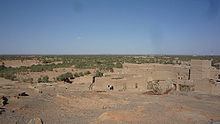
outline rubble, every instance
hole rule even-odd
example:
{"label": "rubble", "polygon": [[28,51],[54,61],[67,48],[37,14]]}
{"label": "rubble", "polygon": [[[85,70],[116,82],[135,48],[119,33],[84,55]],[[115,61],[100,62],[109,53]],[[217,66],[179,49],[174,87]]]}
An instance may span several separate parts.
{"label": "rubble", "polygon": [[43,122],[40,118],[36,117],[38,118],[31,119],[28,123],[29,124],[43,124]]}

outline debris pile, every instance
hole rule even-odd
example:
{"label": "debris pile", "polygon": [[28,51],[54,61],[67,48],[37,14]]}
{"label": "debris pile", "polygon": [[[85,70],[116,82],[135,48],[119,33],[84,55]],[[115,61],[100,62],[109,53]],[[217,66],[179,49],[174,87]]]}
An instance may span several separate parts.
{"label": "debris pile", "polygon": [[40,118],[36,117],[38,118],[31,119],[28,123],[29,124],[43,124],[43,122]]}
{"label": "debris pile", "polygon": [[159,85],[159,82],[157,81],[149,81],[147,85],[147,89],[151,90],[152,91],[148,91],[143,94],[154,95],[161,95],[162,94],[162,90]]}

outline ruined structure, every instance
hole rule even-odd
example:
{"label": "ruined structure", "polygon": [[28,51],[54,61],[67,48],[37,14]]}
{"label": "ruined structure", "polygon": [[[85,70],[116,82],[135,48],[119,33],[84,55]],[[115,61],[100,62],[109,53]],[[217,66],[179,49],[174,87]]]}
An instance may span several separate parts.
{"label": "ruined structure", "polygon": [[218,70],[215,68],[211,66],[211,60],[191,60],[191,68],[190,66],[191,74],[191,80],[192,80],[195,87],[195,91],[200,92],[211,94],[214,94],[219,95],[220,93],[220,85],[218,77],[219,73],[220,75],[220,70]]}
{"label": "ruined structure", "polygon": [[211,60],[191,60],[191,66],[184,65],[158,64],[124,64],[125,69],[115,69],[115,73],[106,73],[104,77],[98,78],[94,86],[94,90],[108,90],[107,86],[110,85],[114,86],[114,90],[125,91],[125,90],[134,91],[140,91],[142,92],[150,90],[148,85],[154,83],[158,84],[158,88],[163,94],[171,89],[173,90],[186,91],[193,91],[212,94],[220,94],[220,71],[211,66]]}

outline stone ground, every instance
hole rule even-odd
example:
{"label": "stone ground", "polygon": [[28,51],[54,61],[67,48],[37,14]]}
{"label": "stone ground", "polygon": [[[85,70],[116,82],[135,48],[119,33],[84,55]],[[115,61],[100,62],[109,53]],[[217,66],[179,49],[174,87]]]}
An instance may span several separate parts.
{"label": "stone ground", "polygon": [[[215,124],[219,123],[220,117],[220,96],[195,93],[173,92],[166,95],[148,95],[135,91],[134,92],[130,91],[89,91],[88,88],[89,84],[85,83],[79,84],[72,84],[56,83],[36,84],[13,82],[0,78],[0,97],[4,96],[8,98],[8,104],[0,107],[0,124],[25,124],[34,118],[40,118],[44,124],[114,124],[112,123],[121,124]],[[18,95],[24,91],[29,96],[20,96]]]}

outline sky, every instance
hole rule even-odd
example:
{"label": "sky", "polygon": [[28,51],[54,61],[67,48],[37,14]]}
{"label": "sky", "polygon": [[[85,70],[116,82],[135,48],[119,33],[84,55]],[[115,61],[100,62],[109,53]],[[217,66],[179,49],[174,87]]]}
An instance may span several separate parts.
{"label": "sky", "polygon": [[203,55],[220,55],[220,0],[0,0],[0,54],[144,54],[148,54]]}

